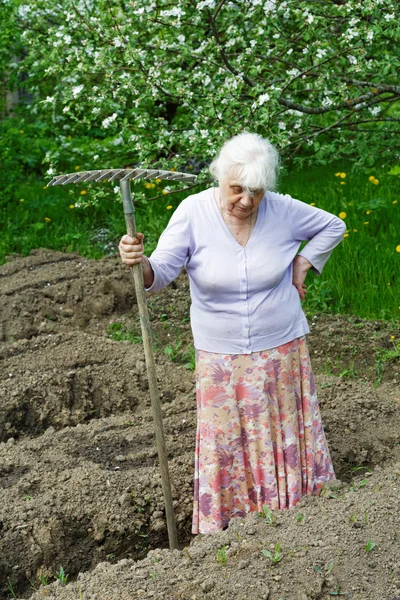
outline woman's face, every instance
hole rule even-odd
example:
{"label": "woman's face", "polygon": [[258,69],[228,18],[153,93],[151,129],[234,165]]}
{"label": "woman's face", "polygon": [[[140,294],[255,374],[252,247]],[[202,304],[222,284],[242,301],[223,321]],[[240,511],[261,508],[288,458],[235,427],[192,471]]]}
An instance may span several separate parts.
{"label": "woman's face", "polygon": [[256,212],[264,196],[265,190],[261,189],[246,188],[237,180],[230,178],[226,178],[220,182],[220,199],[222,207],[227,214],[243,219]]}

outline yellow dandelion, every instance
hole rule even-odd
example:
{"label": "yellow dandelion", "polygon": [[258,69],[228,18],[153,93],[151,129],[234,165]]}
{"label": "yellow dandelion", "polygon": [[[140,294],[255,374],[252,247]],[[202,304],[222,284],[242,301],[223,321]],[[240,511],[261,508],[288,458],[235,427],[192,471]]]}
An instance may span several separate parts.
{"label": "yellow dandelion", "polygon": [[174,207],[172,205],[168,205],[166,208],[168,210],[170,210]]}
{"label": "yellow dandelion", "polygon": [[50,218],[46,217],[43,219],[48,222],[52,221],[51,220]]}
{"label": "yellow dandelion", "polygon": [[80,166],[76,166],[75,169],[76,171],[80,170]]}
{"label": "yellow dandelion", "polygon": [[334,174],[336,175],[334,176],[339,177],[340,176],[340,172],[338,172]]}
{"label": "yellow dandelion", "polygon": [[399,244],[396,248],[396,252],[400,253],[400,246]]}
{"label": "yellow dandelion", "polygon": [[150,182],[146,182],[145,185],[146,189],[152,188],[151,187],[151,186]]}
{"label": "yellow dandelion", "polygon": [[379,180],[377,179],[375,179],[371,182],[375,185],[378,185],[379,184]]}
{"label": "yellow dandelion", "polygon": [[392,340],[396,339],[395,338],[395,336],[393,335],[389,338]]}
{"label": "yellow dandelion", "polygon": [[342,172],[341,171],[340,176],[341,178],[345,178],[346,177],[346,173]]}
{"label": "yellow dandelion", "polygon": [[369,181],[372,182],[373,182],[375,178],[372,174],[369,178]]}
{"label": "yellow dandelion", "polygon": [[24,134],[24,130],[19,130],[20,134]]}
{"label": "yellow dandelion", "polygon": [[315,203],[310,203],[310,206],[315,206]]}
{"label": "yellow dandelion", "polygon": [[87,193],[87,191],[85,190],[81,190],[80,195],[86,195]]}
{"label": "yellow dandelion", "polygon": [[155,180],[157,184],[161,183],[162,180],[159,178],[158,178]]}
{"label": "yellow dandelion", "polygon": [[366,213],[368,215],[369,215],[373,212],[371,210],[367,210]]}
{"label": "yellow dandelion", "polygon": [[354,234],[355,233],[359,231],[357,229],[353,229]]}
{"label": "yellow dandelion", "polygon": [[177,170],[173,167],[171,167],[170,171],[176,172],[175,171]]}
{"label": "yellow dandelion", "polygon": [[69,206],[70,209],[74,209],[75,207],[75,205],[73,204]]}
{"label": "yellow dandelion", "polygon": [[24,199],[20,199],[19,201],[20,203],[24,202]]}
{"label": "yellow dandelion", "polygon": [[167,189],[166,191],[165,187],[162,191],[162,194],[168,194],[169,193]]}
{"label": "yellow dandelion", "polygon": [[340,182],[341,185],[345,185],[347,183],[343,181]]}
{"label": "yellow dandelion", "polygon": [[46,184],[44,187],[43,185],[43,189],[47,189],[48,187]]}
{"label": "yellow dandelion", "polygon": [[370,223],[368,222],[364,222],[364,225],[368,225]]}
{"label": "yellow dandelion", "polygon": [[395,205],[396,203],[397,205],[397,202],[399,201],[395,200],[391,203]]}
{"label": "yellow dandelion", "polygon": [[339,218],[344,219],[348,216],[347,215],[345,212],[340,212],[339,214]]}
{"label": "yellow dandelion", "polygon": [[349,237],[349,233],[345,233],[344,235],[344,239],[345,238]]}

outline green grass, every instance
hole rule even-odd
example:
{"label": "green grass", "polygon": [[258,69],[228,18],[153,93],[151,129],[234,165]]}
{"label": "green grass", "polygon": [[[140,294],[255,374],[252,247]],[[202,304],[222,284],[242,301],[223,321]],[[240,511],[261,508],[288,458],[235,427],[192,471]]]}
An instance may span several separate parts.
{"label": "green grass", "polygon": [[[348,165],[339,164],[329,167],[288,172],[282,176],[278,190],[335,214],[346,213],[347,236],[334,251],[321,276],[317,277],[311,272],[307,277],[308,294],[303,306],[308,314],[322,312],[354,314],[366,318],[395,319],[400,317],[400,217],[400,177],[377,169],[356,172]],[[10,197],[0,198],[0,262],[4,262],[6,255],[16,253],[25,255],[35,248],[44,247],[67,252],[75,251],[91,258],[99,258],[116,250],[119,239],[125,232],[125,222],[119,195],[113,192],[114,184],[68,186],[64,188],[45,188],[45,183],[31,180],[21,184]],[[145,232],[145,250],[148,255],[154,248],[173,211],[186,194],[163,195],[164,182],[148,183],[146,188],[142,182],[136,184],[138,190],[146,193],[147,198],[136,203],[136,218],[138,230]],[[369,177],[377,178],[380,184],[374,184]],[[346,173],[346,177],[335,176],[335,173]],[[192,193],[200,191],[202,187],[195,187]],[[157,199],[150,200],[154,196],[161,196]]]}

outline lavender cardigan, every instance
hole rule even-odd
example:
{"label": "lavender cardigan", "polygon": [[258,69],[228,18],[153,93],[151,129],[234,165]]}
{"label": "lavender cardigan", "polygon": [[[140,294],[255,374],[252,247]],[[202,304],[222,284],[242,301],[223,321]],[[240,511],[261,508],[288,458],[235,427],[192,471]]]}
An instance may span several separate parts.
{"label": "lavender cardigan", "polygon": [[276,347],[308,333],[309,329],[298,292],[292,282],[292,262],[303,240],[310,240],[300,254],[310,261],[316,274],[320,274],[333,249],[342,239],[346,229],[345,223],[334,215],[282,194],[267,191],[259,207],[257,219],[250,238],[244,248],[237,242],[224,221],[214,198],[214,188],[209,188],[182,201],[173,214],[167,227],[160,237],[157,247],[149,259],[154,272],[154,282],[147,292],[160,290],[176,278],[184,265],[190,279],[191,307],[191,325],[196,349],[225,354],[247,354]]}

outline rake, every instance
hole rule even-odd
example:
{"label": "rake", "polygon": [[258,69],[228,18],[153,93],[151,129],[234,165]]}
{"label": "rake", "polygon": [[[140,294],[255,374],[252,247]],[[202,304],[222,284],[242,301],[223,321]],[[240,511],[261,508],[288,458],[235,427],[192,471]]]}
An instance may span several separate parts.
{"label": "rake", "polygon": [[[172,497],[161,409],[152,344],[152,336],[142,270],[140,262],[130,267],[134,282],[141,326],[146,365],[159,461],[161,473],[170,551],[178,548],[176,525]],[[179,181],[195,183],[198,176],[180,172],[161,170],[134,168],[136,169],[115,169],[97,170],[66,174],[57,176],[52,179],[48,186],[66,185],[70,183],[95,182],[108,181],[108,182],[119,181],[128,236],[136,237],[136,225],[134,215],[134,208],[130,182],[140,179],[151,179],[156,178],[164,180]]]}

